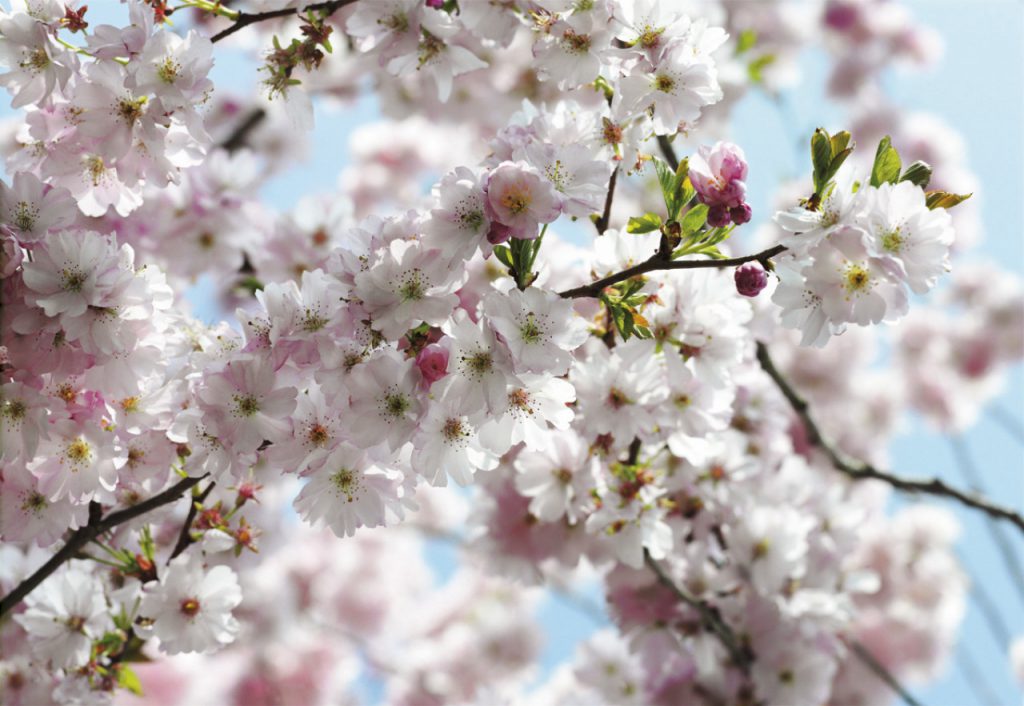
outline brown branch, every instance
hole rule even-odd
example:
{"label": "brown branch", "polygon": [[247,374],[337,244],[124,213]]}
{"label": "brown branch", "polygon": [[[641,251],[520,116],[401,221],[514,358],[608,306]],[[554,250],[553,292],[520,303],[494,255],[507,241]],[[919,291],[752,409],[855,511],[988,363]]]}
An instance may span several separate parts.
{"label": "brown branch", "polygon": [[0,618],[10,611],[64,563],[73,557],[88,543],[105,532],[161,506],[176,501],[203,478],[204,476],[186,478],[160,493],[130,507],[110,514],[103,518],[90,507],[90,520],[87,525],[75,531],[63,547],[43,565],[0,600]]}
{"label": "brown branch", "polygon": [[193,543],[193,539],[190,531],[199,507],[205,500],[215,485],[215,481],[211,481],[207,488],[197,495],[193,496],[186,518],[179,534],[178,539],[168,559],[168,563],[179,555]]}
{"label": "brown branch", "polygon": [[666,135],[659,135],[657,138],[658,145],[667,163],[671,168],[674,173],[677,170],[679,165],[679,161],[677,156],[671,143]]}
{"label": "brown branch", "polygon": [[290,8],[257,13],[240,12],[238,18],[228,27],[212,36],[210,41],[215,43],[220,41],[249,25],[268,20],[299,15],[311,11],[326,11],[329,16],[342,7],[352,3],[357,0],[333,0],[328,2],[319,2],[308,5],[300,9]]}
{"label": "brown branch", "polygon": [[644,549],[644,562],[654,573],[661,584],[667,588],[682,602],[695,609],[701,617],[705,627],[716,635],[726,649],[735,665],[745,674],[749,675],[754,656],[750,649],[741,643],[729,625],[724,622],[716,610],[704,601],[697,598],[678,586],[665,572],[658,562]]}
{"label": "brown branch", "polygon": [[602,215],[594,222],[599,236],[603,235],[609,226],[614,195],[619,169],[616,167],[610,178],[607,194]]}
{"label": "brown branch", "polygon": [[914,698],[904,686],[859,642],[851,641],[849,646],[854,655],[871,671],[891,688],[909,706],[922,706],[921,702]]}
{"label": "brown branch", "polygon": [[771,377],[803,423],[810,443],[822,451],[836,470],[855,480],[874,479],[884,481],[896,489],[906,493],[925,494],[948,498],[993,517],[1011,522],[1024,532],[1024,518],[1016,511],[996,505],[980,495],[966,493],[950,486],[939,478],[906,478],[878,469],[870,464],[849,460],[826,441],[810,413],[808,404],[776,368],[764,343],[757,342],[757,358],[764,371]]}
{"label": "brown branch", "polygon": [[785,247],[780,244],[766,250],[750,255],[728,259],[688,260],[665,260],[658,254],[632,267],[586,285],[561,292],[560,296],[564,298],[597,297],[604,289],[617,283],[648,272],[667,270],[713,268],[728,268],[754,261],[760,262],[764,265],[770,258],[785,251]]}
{"label": "brown branch", "polygon": [[237,125],[224,141],[219,146],[229,152],[233,152],[245,146],[249,136],[254,129],[266,118],[266,112],[261,108],[256,108],[241,122]]}

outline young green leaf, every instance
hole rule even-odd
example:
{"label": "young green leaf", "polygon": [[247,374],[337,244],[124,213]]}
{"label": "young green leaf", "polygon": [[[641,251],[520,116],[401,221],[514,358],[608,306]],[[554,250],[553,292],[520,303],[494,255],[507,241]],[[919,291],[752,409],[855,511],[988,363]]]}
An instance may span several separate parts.
{"label": "young green leaf", "polygon": [[932,168],[926,163],[922,161],[915,161],[905,169],[899,179],[900,182],[907,181],[923,188],[927,187],[931,179],[932,173]]}
{"label": "young green leaf", "polygon": [[662,225],[661,217],[653,213],[647,213],[642,216],[630,218],[627,224],[627,232],[633,234],[641,234],[651,232],[660,229]]}
{"label": "young green leaf", "polygon": [[939,208],[951,209],[970,198],[973,194],[955,194],[941,191],[926,192],[926,204],[929,209],[933,210]]}
{"label": "young green leaf", "polygon": [[691,238],[703,227],[706,222],[709,208],[704,204],[697,204],[687,212],[681,223],[684,238]]}
{"label": "young green leaf", "polygon": [[901,161],[897,151],[892,147],[890,138],[887,136],[880,141],[872,170],[870,185],[877,187],[884,183],[896,183],[900,177]]}
{"label": "young green leaf", "polygon": [[121,662],[117,667],[117,681],[118,685],[134,694],[138,696],[142,696],[143,692],[141,683],[138,677],[132,669]]}
{"label": "young green leaf", "polygon": [[494,253],[498,260],[504,265],[509,268],[513,266],[511,251],[506,245],[499,245],[493,248]]}

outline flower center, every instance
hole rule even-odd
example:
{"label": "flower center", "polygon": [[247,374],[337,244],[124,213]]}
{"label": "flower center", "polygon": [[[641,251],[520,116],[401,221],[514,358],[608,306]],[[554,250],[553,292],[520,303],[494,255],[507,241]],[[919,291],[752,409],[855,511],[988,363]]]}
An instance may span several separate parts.
{"label": "flower center", "polygon": [[528,209],[530,202],[530,198],[528,192],[523,189],[510,189],[500,198],[500,202],[505,209],[513,216],[518,215],[524,212]]}
{"label": "flower center", "polygon": [[38,47],[25,54],[25,58],[20,63],[20,68],[29,69],[35,72],[39,72],[47,68],[50,64],[50,59],[46,51],[42,47]]}
{"label": "flower center", "polygon": [[157,76],[165,83],[172,84],[178,79],[181,68],[180,64],[171,57],[166,57],[159,65],[157,69]]}
{"label": "flower center", "polygon": [[586,34],[579,34],[568,28],[563,35],[563,45],[569,53],[580,54],[584,54],[588,52],[591,46],[591,37]]}
{"label": "flower center", "polygon": [[654,88],[660,92],[669,93],[673,92],[676,85],[675,79],[665,74],[658,74],[654,81]]}
{"label": "flower center", "polygon": [[882,235],[882,244],[884,249],[890,252],[899,252],[904,244],[904,238],[901,233],[901,229],[898,227]]}
{"label": "flower center", "polygon": [[66,268],[61,271],[61,284],[63,291],[79,293],[87,280],[87,275],[78,268]]}
{"label": "flower center", "polygon": [[46,498],[39,492],[34,490],[25,494],[21,507],[22,511],[31,513],[38,516],[49,504]]}
{"label": "flower center", "polygon": [[659,46],[661,36],[664,32],[666,28],[655,28],[649,25],[645,25],[637,41],[643,49],[652,49]]}
{"label": "flower center", "polygon": [[469,435],[462,421],[457,418],[450,418],[445,421],[442,432],[445,439],[450,442],[457,441]]}
{"label": "flower center", "polygon": [[71,461],[73,466],[77,466],[73,470],[77,471],[79,467],[90,462],[92,458],[92,447],[83,437],[79,437],[68,445],[65,452],[66,457]]}
{"label": "flower center", "polygon": [[423,299],[425,292],[425,284],[421,273],[419,269],[415,269],[408,273],[398,291],[403,301],[415,301]]}
{"label": "flower center", "polygon": [[346,496],[348,502],[353,502],[354,494],[358,487],[358,479],[356,474],[353,470],[346,468],[341,468],[331,476],[331,482],[338,490],[342,494]]}
{"label": "flower center", "polygon": [[520,326],[520,335],[523,341],[528,344],[534,344],[540,342],[543,336],[543,330],[536,320],[534,315],[530,312],[527,316],[525,321]]}
{"label": "flower center", "polygon": [[200,610],[200,604],[198,600],[194,598],[187,598],[181,602],[180,610],[185,615],[191,618],[198,614]]}
{"label": "flower center", "polygon": [[12,218],[13,223],[21,232],[28,232],[34,229],[39,215],[39,209],[34,205],[24,201],[19,201],[13,209]]}
{"label": "flower center", "polygon": [[143,107],[148,99],[144,96],[137,99],[124,98],[119,101],[116,107],[116,114],[129,126],[131,126],[142,117]]}
{"label": "flower center", "polygon": [[384,402],[385,411],[388,416],[395,417],[399,417],[405,414],[408,410],[410,406],[409,400],[403,395],[399,393],[391,393],[386,396]]}
{"label": "flower center", "polygon": [[859,264],[849,264],[844,273],[844,287],[848,293],[854,293],[859,292],[869,287],[870,283],[870,274],[866,268]]}
{"label": "flower center", "polygon": [[23,419],[27,412],[27,405],[21,400],[8,400],[4,401],[1,414],[5,417],[13,421],[19,421]]}
{"label": "flower center", "polygon": [[314,424],[311,427],[307,435],[308,440],[315,446],[323,446],[330,439],[330,435],[327,429],[322,424]]}
{"label": "flower center", "polygon": [[252,395],[236,396],[234,398],[236,411],[240,416],[249,417],[253,416],[260,410],[258,398]]}

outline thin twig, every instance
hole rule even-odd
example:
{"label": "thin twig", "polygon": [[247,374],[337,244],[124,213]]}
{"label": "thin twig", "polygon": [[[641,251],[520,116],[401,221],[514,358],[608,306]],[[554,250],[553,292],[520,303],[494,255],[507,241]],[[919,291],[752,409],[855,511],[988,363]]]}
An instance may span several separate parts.
{"label": "thin twig", "polygon": [[677,156],[671,143],[666,135],[659,135],[657,139],[659,147],[666,162],[674,173],[678,169],[679,161]]}
{"label": "thin twig", "polygon": [[1024,444],[1024,425],[1018,420],[1014,414],[1001,405],[994,404],[989,407],[989,413],[996,422],[1019,443]]}
{"label": "thin twig", "polygon": [[772,378],[803,423],[809,442],[823,452],[836,470],[856,480],[882,480],[901,492],[925,494],[948,498],[993,517],[1011,522],[1024,532],[1024,516],[1014,510],[1000,506],[977,494],[970,494],[950,486],[939,478],[907,478],[882,471],[867,463],[848,460],[825,440],[810,414],[808,405],[773,364],[765,344],[757,342],[757,358],[764,371]]}
{"label": "thin twig", "polygon": [[193,495],[187,515],[178,537],[176,544],[169,557],[167,563],[174,559],[187,549],[194,541],[191,534],[191,527],[195,519],[198,509],[215,486],[215,481],[211,481],[207,488],[197,495]]}
{"label": "thin twig", "polygon": [[43,565],[0,600],[0,618],[19,603],[65,562],[73,557],[88,543],[105,532],[161,506],[174,502],[206,476],[186,478],[160,493],[131,507],[110,514],[101,519],[98,513],[92,513],[88,524],[74,532],[66,544]]}
{"label": "thin twig", "polygon": [[250,112],[243,121],[239,123],[224,141],[219,145],[228,152],[233,152],[245,146],[250,134],[266,117],[266,112],[262,108],[258,108]]}
{"label": "thin twig", "polygon": [[984,587],[982,582],[974,580],[972,576],[971,589],[971,594],[985,621],[990,633],[1003,652],[1007,651],[1012,640],[1005,621],[998,609],[995,602]]}
{"label": "thin twig", "polygon": [[[986,517],[986,528],[1003,559],[1005,567],[1011,575],[1013,584],[1020,599],[1024,602],[1024,568],[1021,564],[1020,558],[1004,528],[991,517]],[[957,466],[972,492],[982,495],[985,491],[981,476],[972,459],[965,442],[960,437],[952,437],[950,440]]]}
{"label": "thin twig", "polygon": [[957,663],[965,677],[965,681],[969,684],[979,703],[985,706],[1000,706],[1002,700],[995,695],[969,649],[966,643],[960,643],[957,652]]}
{"label": "thin twig", "polygon": [[849,646],[854,655],[871,671],[884,682],[910,706],[923,706],[877,659],[874,655],[867,650],[862,644],[856,641],[851,641]]}
{"label": "thin twig", "polygon": [[781,244],[751,255],[727,259],[691,260],[664,260],[658,254],[632,267],[586,285],[560,292],[562,298],[597,297],[604,289],[617,283],[648,272],[667,270],[715,268],[726,268],[741,265],[748,262],[758,261],[763,263],[787,249]]}
{"label": "thin twig", "polygon": [[608,190],[602,214],[595,222],[598,235],[603,235],[609,226],[613,201],[619,169],[617,166],[612,173],[609,182]]}
{"label": "thin twig", "polygon": [[309,11],[326,11],[328,15],[333,13],[345,5],[351,4],[357,0],[333,0],[329,2],[319,2],[308,5],[300,9],[290,8],[257,13],[249,13],[241,12],[236,20],[228,27],[212,36],[210,42],[215,43],[220,41],[249,25],[268,20],[303,14]]}
{"label": "thin twig", "polygon": [[726,649],[735,665],[745,674],[749,674],[754,657],[750,649],[742,644],[728,624],[724,622],[716,610],[705,602],[690,594],[680,587],[667,575],[662,567],[645,548],[644,553],[645,563],[654,573],[661,584],[667,588],[682,602],[695,609],[701,617],[705,627],[716,635]]}

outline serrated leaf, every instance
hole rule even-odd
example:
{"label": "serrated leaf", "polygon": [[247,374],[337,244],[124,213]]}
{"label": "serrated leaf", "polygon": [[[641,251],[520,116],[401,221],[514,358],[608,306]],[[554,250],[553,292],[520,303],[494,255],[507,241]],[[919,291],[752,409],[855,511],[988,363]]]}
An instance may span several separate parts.
{"label": "serrated leaf", "polygon": [[677,171],[672,171],[666,163],[660,160],[655,160],[655,168],[662,191],[669,221],[674,220],[677,216],[684,203],[682,189],[683,182],[686,178],[687,171],[686,160],[680,163]]}
{"label": "serrated leaf", "polygon": [[922,161],[915,161],[905,169],[899,179],[900,182],[907,181],[923,188],[926,188],[931,179],[932,173],[932,169],[930,165]]}
{"label": "serrated leaf", "polygon": [[704,204],[697,204],[687,212],[682,221],[681,225],[684,237],[688,238],[693,236],[703,227],[706,222],[709,208]]}
{"label": "serrated leaf", "polygon": [[926,204],[929,209],[933,210],[939,208],[951,209],[970,198],[973,194],[957,194],[941,191],[926,192]]}
{"label": "serrated leaf", "polygon": [[647,213],[642,216],[630,218],[627,224],[627,232],[633,234],[641,234],[651,232],[660,229],[662,225],[662,218],[656,214],[651,213]]}
{"label": "serrated leaf", "polygon": [[899,178],[902,164],[897,151],[892,147],[890,138],[886,136],[879,144],[872,170],[870,185],[877,187],[885,183],[896,183]]}
{"label": "serrated leaf", "polygon": [[132,669],[121,662],[118,666],[118,685],[134,694],[138,696],[142,696],[143,692],[141,683],[138,677]]}

